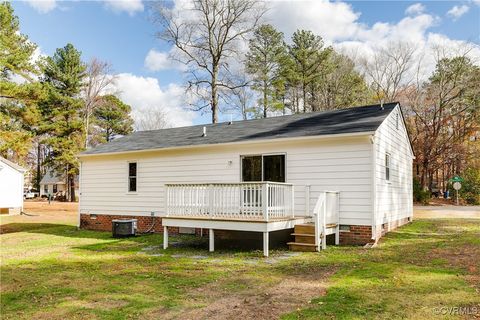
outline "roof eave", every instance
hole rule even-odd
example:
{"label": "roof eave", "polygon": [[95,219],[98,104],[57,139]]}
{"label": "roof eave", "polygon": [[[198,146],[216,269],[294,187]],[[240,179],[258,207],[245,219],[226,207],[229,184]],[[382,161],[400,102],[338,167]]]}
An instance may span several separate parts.
{"label": "roof eave", "polygon": [[102,153],[80,154],[76,155],[79,159],[86,158],[104,156],[126,154],[131,154],[148,152],[177,150],[188,149],[202,148],[214,146],[224,146],[244,144],[257,144],[262,143],[279,141],[280,142],[302,140],[329,139],[340,138],[344,138],[364,136],[369,136],[375,134],[376,130],[372,131],[367,131],[346,133],[323,135],[308,136],[296,137],[280,138],[272,139],[263,139],[233,142],[212,144],[203,144],[195,145],[179,146],[163,148],[158,148],[135,150],[126,151],[108,152]]}

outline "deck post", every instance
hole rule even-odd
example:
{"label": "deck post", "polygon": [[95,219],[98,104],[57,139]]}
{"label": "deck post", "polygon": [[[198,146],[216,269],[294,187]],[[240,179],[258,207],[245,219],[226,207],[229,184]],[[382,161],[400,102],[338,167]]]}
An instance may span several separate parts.
{"label": "deck post", "polygon": [[292,184],[291,189],[291,208],[292,212],[291,212],[293,219],[295,216],[295,204],[294,206],[295,200],[294,202],[295,196],[294,187]]}
{"label": "deck post", "polygon": [[269,232],[267,231],[268,232],[263,232],[263,246],[264,256],[267,257],[269,256]]}
{"label": "deck post", "polygon": [[168,247],[168,227],[166,226],[164,226],[164,230],[163,237],[164,235],[163,242],[163,249],[167,249]]}
{"label": "deck post", "polygon": [[263,216],[264,220],[268,222],[269,218],[268,209],[268,201],[269,203],[268,194],[268,183],[263,183],[262,186],[262,194],[261,198],[262,204],[262,208]]}
{"label": "deck post", "polygon": [[336,224],[337,222],[336,228],[335,241],[335,245],[339,245],[340,243],[340,229],[339,216],[340,198],[340,194],[341,193],[337,192],[336,197]]}
{"label": "deck post", "polygon": [[340,231],[340,226],[338,225],[336,226],[335,239],[335,245],[339,245],[340,243],[340,234],[339,229]]}
{"label": "deck post", "polygon": [[310,214],[310,185],[306,185],[305,188],[305,216],[309,216]]}
{"label": "deck post", "polygon": [[322,240],[321,247],[322,245],[322,250],[325,250],[326,248],[326,217],[327,197],[327,193],[325,193],[324,196],[325,197],[324,200],[322,211]]}
{"label": "deck post", "polygon": [[209,250],[210,252],[214,252],[214,231],[213,229],[209,229]]}

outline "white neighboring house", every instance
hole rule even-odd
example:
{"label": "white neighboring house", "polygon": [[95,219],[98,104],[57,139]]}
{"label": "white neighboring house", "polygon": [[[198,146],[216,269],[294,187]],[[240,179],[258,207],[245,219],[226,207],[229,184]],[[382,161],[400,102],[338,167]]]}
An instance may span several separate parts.
{"label": "white neighboring house", "polygon": [[[66,190],[65,175],[59,174],[53,170],[48,169],[40,182],[40,196],[48,197],[49,194],[53,196],[66,196]],[[75,178],[75,193],[77,196],[79,192],[78,185],[78,175]]]}
{"label": "white neighboring house", "polygon": [[48,169],[43,177],[40,182],[40,196],[45,197],[49,195],[54,196],[57,194],[61,194],[65,192],[65,180],[64,176],[57,174],[54,170]]}
{"label": "white neighboring house", "polygon": [[24,178],[24,175],[27,170],[16,164],[0,156],[0,213],[20,213],[23,209]]}
{"label": "white neighboring house", "polygon": [[220,230],[250,231],[263,233],[264,254],[268,255],[269,233],[294,228],[295,241],[288,244],[294,249],[302,248],[318,250],[325,247],[326,235],[335,234],[335,243],[362,244],[375,242],[386,232],[410,221],[413,214],[412,191],[412,163],[414,156],[399,103],[390,103],[323,112],[308,113],[254,120],[137,132],[81,153],[79,224],[84,229],[111,230],[111,219],[126,218],[137,218],[139,230],[151,229],[165,233],[164,246],[168,247],[168,231],[176,232],[191,228],[198,230],[209,229],[210,249],[213,250],[214,235]]}

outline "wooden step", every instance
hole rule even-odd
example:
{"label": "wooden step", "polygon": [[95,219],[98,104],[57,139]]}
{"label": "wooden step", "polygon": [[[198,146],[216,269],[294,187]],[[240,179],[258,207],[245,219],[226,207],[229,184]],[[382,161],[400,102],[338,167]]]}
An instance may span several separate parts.
{"label": "wooden step", "polygon": [[317,251],[316,248],[317,248],[315,244],[292,242],[291,242],[286,243],[289,245],[290,250],[295,251],[309,252],[313,252]]}
{"label": "wooden step", "polygon": [[315,244],[315,235],[313,234],[294,233],[293,233],[292,234],[294,237],[295,235],[295,242],[298,243]]}
{"label": "wooden step", "polygon": [[305,234],[315,234],[315,226],[312,224],[296,224],[294,228],[294,233]]}
{"label": "wooden step", "polygon": [[312,237],[316,236],[314,234],[306,233],[291,233],[291,235],[296,236],[305,236]]}

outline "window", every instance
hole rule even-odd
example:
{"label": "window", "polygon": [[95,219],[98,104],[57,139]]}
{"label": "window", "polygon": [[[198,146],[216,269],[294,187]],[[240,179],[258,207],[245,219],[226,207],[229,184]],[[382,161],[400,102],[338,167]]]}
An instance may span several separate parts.
{"label": "window", "polygon": [[44,193],[47,194],[48,194],[48,185],[44,185]]}
{"label": "window", "polygon": [[262,156],[244,156],[246,157],[242,157],[242,181],[247,182],[258,181],[262,181]]}
{"label": "window", "polygon": [[386,174],[385,178],[388,182],[390,179],[390,154],[387,153],[385,156],[385,166],[386,172],[385,170]]}
{"label": "window", "polygon": [[269,155],[267,156],[263,156],[263,181],[281,182],[285,182],[285,155]]}
{"label": "window", "polygon": [[130,162],[132,163],[128,163],[128,192],[136,192],[137,190],[137,163],[135,162]]}
{"label": "window", "polygon": [[285,157],[284,153],[279,155],[266,155],[244,156],[242,158],[242,181],[249,182],[258,181],[286,182],[285,165]]}
{"label": "window", "polygon": [[57,191],[57,184],[54,184],[53,187],[53,193],[57,193],[58,189]]}

